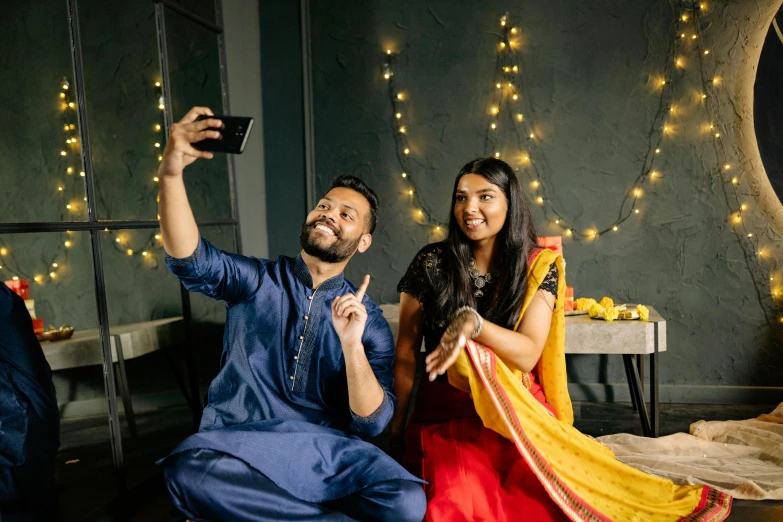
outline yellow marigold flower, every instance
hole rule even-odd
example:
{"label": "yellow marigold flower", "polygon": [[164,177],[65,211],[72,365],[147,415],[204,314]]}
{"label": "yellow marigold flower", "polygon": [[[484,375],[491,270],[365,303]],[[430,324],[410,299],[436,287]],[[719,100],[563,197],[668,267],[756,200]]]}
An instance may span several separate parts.
{"label": "yellow marigold flower", "polygon": [[597,303],[595,299],[589,298],[578,298],[575,302],[575,310],[589,310],[592,305]]}
{"label": "yellow marigold flower", "polygon": [[614,303],[612,299],[608,296],[604,296],[599,303],[602,307],[606,308],[610,308],[614,307]]}
{"label": "yellow marigold flower", "polygon": [[613,307],[607,307],[602,311],[601,317],[608,322],[611,322],[618,318],[619,314],[619,311]]}
{"label": "yellow marigold flower", "polygon": [[589,315],[591,318],[595,318],[599,317],[603,314],[604,310],[604,308],[599,304],[595,302],[590,306],[589,311]]}
{"label": "yellow marigold flower", "polygon": [[636,306],[636,308],[642,321],[648,321],[649,319],[649,309],[645,306],[640,304]]}

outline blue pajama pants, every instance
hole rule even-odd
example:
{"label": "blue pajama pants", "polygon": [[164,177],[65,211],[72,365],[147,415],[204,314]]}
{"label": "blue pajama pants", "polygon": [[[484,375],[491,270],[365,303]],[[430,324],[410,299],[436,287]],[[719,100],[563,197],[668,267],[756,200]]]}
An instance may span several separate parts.
{"label": "blue pajama pants", "polygon": [[166,485],[175,507],[189,519],[198,522],[320,521],[344,521],[422,522],[426,508],[426,497],[421,484],[406,480],[392,480],[380,482],[342,498],[318,504],[301,500],[279,487],[264,475],[241,460],[221,452],[205,449],[185,451],[167,458],[164,471]]}

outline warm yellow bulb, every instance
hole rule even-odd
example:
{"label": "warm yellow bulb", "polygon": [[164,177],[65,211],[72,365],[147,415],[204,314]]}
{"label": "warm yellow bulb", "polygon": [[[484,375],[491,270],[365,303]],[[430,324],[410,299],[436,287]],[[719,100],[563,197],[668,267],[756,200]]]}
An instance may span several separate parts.
{"label": "warm yellow bulb", "polygon": [[720,137],[720,133],[715,133],[715,138],[719,138]]}
{"label": "warm yellow bulb", "polygon": [[35,282],[40,282],[42,280],[42,276],[40,275],[35,275],[33,279],[34,279]]}
{"label": "warm yellow bulb", "polygon": [[503,49],[507,46],[506,45],[505,42],[501,42],[500,44],[500,48]]}
{"label": "warm yellow bulb", "polygon": [[514,72],[518,72],[518,67],[519,66],[515,65],[512,67],[512,71]]}
{"label": "warm yellow bulb", "polygon": [[507,66],[504,66],[503,69],[504,72],[508,73],[510,70],[511,69]]}
{"label": "warm yellow bulb", "polygon": [[666,81],[665,80],[661,80],[661,85],[665,85],[666,83]]}
{"label": "warm yellow bulb", "polygon": [[399,128],[399,132],[403,134],[407,133],[406,132],[406,127],[404,126],[400,126]]}
{"label": "warm yellow bulb", "polygon": [[162,84],[158,81],[159,82],[155,82],[155,87],[160,87],[161,85]]}
{"label": "warm yellow bulb", "polygon": [[131,249],[127,249],[126,253],[130,256],[133,255],[133,250]]}
{"label": "warm yellow bulb", "polygon": [[544,198],[540,196],[539,196],[536,198],[536,202],[539,204],[543,204],[544,200]]}
{"label": "warm yellow bulb", "polygon": [[56,274],[55,272],[51,272],[49,273],[50,277],[50,278],[54,279],[56,278]]}
{"label": "warm yellow bulb", "polygon": [[404,98],[404,94],[402,93],[398,93],[397,95],[397,99],[399,100],[403,100]]}
{"label": "warm yellow bulb", "polygon": [[676,63],[677,66],[681,66],[682,64],[682,60],[678,59],[677,58]]}
{"label": "warm yellow bulb", "polygon": [[158,107],[160,110],[164,110],[165,109],[165,105],[163,104],[159,104]]}
{"label": "warm yellow bulb", "polygon": [[530,160],[529,156],[525,155],[523,158],[523,160],[524,162],[528,162]]}
{"label": "warm yellow bulb", "polygon": [[441,227],[440,226],[436,226],[436,231],[440,231],[441,229]]}
{"label": "warm yellow bulb", "polygon": [[731,181],[731,183],[737,185],[739,181],[737,177],[733,177]]}
{"label": "warm yellow bulb", "polygon": [[613,226],[612,230],[614,231],[618,231],[618,226]]}
{"label": "warm yellow bulb", "polygon": [[4,256],[7,255],[8,251],[6,248],[0,248],[0,255]]}
{"label": "warm yellow bulb", "polygon": [[161,236],[160,234],[156,234],[155,237],[155,239],[160,240]]}
{"label": "warm yellow bulb", "polygon": [[529,135],[530,140],[531,139],[534,139],[535,138],[535,134],[531,132]]}
{"label": "warm yellow bulb", "polygon": [[68,167],[66,170],[67,174],[72,174],[74,171],[73,167]]}
{"label": "warm yellow bulb", "polygon": [[655,171],[651,171],[650,173],[650,177],[653,178],[657,177],[658,175],[659,174]]}
{"label": "warm yellow bulb", "polygon": [[492,123],[490,127],[492,128],[490,129],[494,129],[492,130],[496,129],[497,125],[494,123]]}
{"label": "warm yellow bulb", "polygon": [[155,128],[156,131],[160,131],[161,130],[161,126],[160,124],[156,124],[154,128]]}
{"label": "warm yellow bulb", "polygon": [[409,190],[408,193],[409,195],[413,195],[413,190]]}
{"label": "warm yellow bulb", "polygon": [[160,177],[156,176],[154,178],[153,176],[153,181],[155,182],[159,182],[159,178]]}
{"label": "warm yellow bulb", "polygon": [[669,128],[668,126],[664,126],[663,130],[665,131],[663,132],[668,132]]}
{"label": "warm yellow bulb", "polygon": [[71,204],[67,204],[66,207],[67,209],[71,209],[72,208]]}
{"label": "warm yellow bulb", "polygon": [[386,73],[384,74],[384,78],[388,80],[390,78],[390,74]]}
{"label": "warm yellow bulb", "polygon": [[70,108],[74,108],[75,107],[75,103],[73,102],[69,102],[68,105]]}
{"label": "warm yellow bulb", "polygon": [[512,28],[510,32],[512,33],[510,34],[517,34],[518,31],[516,27]]}
{"label": "warm yellow bulb", "polygon": [[386,51],[387,55],[391,55],[392,53],[391,49],[387,49]]}
{"label": "warm yellow bulb", "polygon": [[56,268],[58,267],[58,263],[54,262],[53,264],[52,262],[52,267]]}
{"label": "warm yellow bulb", "polygon": [[60,186],[59,188],[58,186],[58,191],[63,191],[64,189],[64,187]]}
{"label": "warm yellow bulb", "polygon": [[555,224],[559,224],[560,223],[560,219],[556,219],[555,222]]}
{"label": "warm yellow bulb", "polygon": [[540,184],[538,180],[534,180],[532,183],[533,188],[537,188],[541,185]]}
{"label": "warm yellow bulb", "polygon": [[634,194],[637,198],[641,196],[642,194],[642,190],[638,188],[634,190]]}
{"label": "warm yellow bulb", "polygon": [[594,237],[596,235],[596,231],[594,230],[588,230],[587,233],[589,237]]}
{"label": "warm yellow bulb", "polygon": [[499,152],[497,152],[494,154],[496,158],[499,158],[501,155],[501,153]]}
{"label": "warm yellow bulb", "polygon": [[69,127],[70,130],[74,130],[75,129],[75,125],[74,124],[70,124]]}
{"label": "warm yellow bulb", "polygon": [[745,204],[743,203],[740,207],[741,210],[744,211],[748,209],[747,204]]}
{"label": "warm yellow bulb", "polygon": [[498,107],[492,107],[491,109],[491,113],[496,115],[500,112],[499,111]]}
{"label": "warm yellow bulb", "polygon": [[65,98],[66,94],[65,96],[65,93],[60,93],[60,98]]}
{"label": "warm yellow bulb", "polygon": [[158,159],[159,162],[162,161],[162,155],[160,155],[159,154]]}
{"label": "warm yellow bulb", "polygon": [[635,214],[639,214],[640,213],[639,209],[635,209],[634,212]]}
{"label": "warm yellow bulb", "polygon": [[67,152],[66,151],[62,151],[60,152],[61,156],[66,156],[67,154]]}
{"label": "warm yellow bulb", "polygon": [[400,175],[404,178],[408,177],[407,176],[407,173],[404,172]]}
{"label": "warm yellow bulb", "polygon": [[567,236],[571,236],[572,234],[572,233],[571,229],[567,229],[565,232],[565,233]]}
{"label": "warm yellow bulb", "polygon": [[739,215],[735,215],[734,220],[735,223],[740,223],[742,221],[742,217]]}
{"label": "warm yellow bulb", "polygon": [[705,50],[703,54],[705,55],[709,55],[710,50],[709,52],[709,50]]}
{"label": "warm yellow bulb", "polygon": [[19,277],[17,276],[13,276],[12,279],[16,281],[17,280],[19,280]]}
{"label": "warm yellow bulb", "polygon": [[70,247],[71,246],[71,242],[68,240],[67,239],[64,243],[65,248],[66,247]]}
{"label": "warm yellow bulb", "polygon": [[730,164],[725,164],[724,167],[725,170],[729,170],[731,168]]}
{"label": "warm yellow bulb", "polygon": [[713,85],[717,85],[719,82],[719,77],[718,79],[717,77],[713,79]]}
{"label": "warm yellow bulb", "polygon": [[702,94],[702,99],[706,99],[707,97],[707,95],[706,94]]}
{"label": "warm yellow bulb", "polygon": [[497,89],[500,89],[501,88],[501,84],[499,83],[497,83],[496,86]]}
{"label": "warm yellow bulb", "polygon": [[757,252],[757,255],[762,256],[766,253],[765,252],[763,249]]}
{"label": "warm yellow bulb", "polygon": [[80,174],[81,177],[85,177],[86,176],[85,172],[81,171]]}
{"label": "warm yellow bulb", "polygon": [[121,238],[117,237],[115,240],[115,242],[120,243],[121,243]]}
{"label": "warm yellow bulb", "polygon": [[517,100],[518,99],[518,95],[516,94],[515,93],[512,97],[513,100]]}
{"label": "warm yellow bulb", "polygon": [[692,34],[692,39],[697,39],[697,35],[695,33],[693,36]]}
{"label": "warm yellow bulb", "polygon": [[749,239],[753,237],[753,234],[752,233],[748,233],[747,237],[749,238]]}
{"label": "warm yellow bulb", "polygon": [[143,251],[142,254],[142,256],[146,256],[149,254],[145,251]]}
{"label": "warm yellow bulb", "polygon": [[398,112],[398,113],[395,114],[395,116],[397,119],[401,119],[402,115],[402,114]]}
{"label": "warm yellow bulb", "polygon": [[404,150],[404,154],[407,155],[410,153],[410,149],[406,148]]}
{"label": "warm yellow bulb", "polygon": [[153,145],[157,148],[160,148],[161,146],[162,145],[158,142],[157,142]]}

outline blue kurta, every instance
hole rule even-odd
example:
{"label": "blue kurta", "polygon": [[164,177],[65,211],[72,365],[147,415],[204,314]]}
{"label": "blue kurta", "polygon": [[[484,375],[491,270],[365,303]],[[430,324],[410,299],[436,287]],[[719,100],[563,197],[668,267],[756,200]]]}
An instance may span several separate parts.
{"label": "blue kurta", "polygon": [[0,282],[0,513],[10,515],[26,512],[33,513],[45,507],[53,499],[53,478],[56,456],[59,445],[59,414],[51,370],[33,330],[32,322],[23,299],[10,290],[4,283]]}
{"label": "blue kurta", "polygon": [[331,320],[331,306],[333,299],[358,289],[340,274],[327,280],[314,290],[311,275],[300,255],[293,259],[283,256],[274,261],[226,253],[202,238],[194,254],[184,259],[166,258],[169,268],[187,288],[226,302],[227,316],[220,372],[211,384],[199,432],[185,440],[171,454],[194,449],[213,449],[239,458],[302,501],[323,502],[342,497],[381,481],[399,479],[421,482],[375,446],[362,440],[359,436],[377,436],[387,425],[394,411],[392,364],[394,352],[392,333],[380,309],[365,295],[363,302],[369,314],[362,340],[370,365],[385,394],[382,404],[368,418],[355,415],[349,408],[346,369],[340,342]]}

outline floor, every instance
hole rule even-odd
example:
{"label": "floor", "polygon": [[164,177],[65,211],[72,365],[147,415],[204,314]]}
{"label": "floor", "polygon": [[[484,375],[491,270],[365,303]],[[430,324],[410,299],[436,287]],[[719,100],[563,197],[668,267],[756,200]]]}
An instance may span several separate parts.
{"label": "floor", "polygon": [[[163,488],[162,477],[154,462],[190,433],[192,419],[187,408],[180,407],[137,413],[138,438],[134,441],[126,431],[123,435],[127,495],[123,500],[116,500],[117,475],[113,470],[106,417],[96,417],[70,419],[63,422],[61,433],[61,447],[56,476],[59,489],[59,519],[63,522],[144,522],[157,521],[174,522],[171,505]],[[700,419],[711,420],[735,420],[751,418],[774,409],[774,405],[707,405],[663,404],[661,414],[661,435],[687,431],[690,423]],[[639,420],[631,405],[626,403],[574,403],[575,426],[584,433],[594,436],[623,432],[642,435]],[[734,508],[728,520],[732,522],[783,522],[783,501],[735,501]]]}

